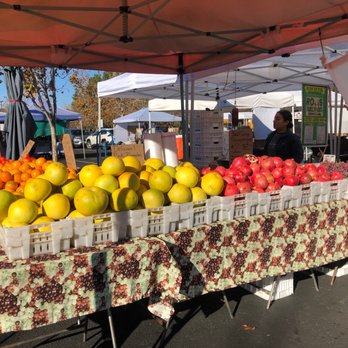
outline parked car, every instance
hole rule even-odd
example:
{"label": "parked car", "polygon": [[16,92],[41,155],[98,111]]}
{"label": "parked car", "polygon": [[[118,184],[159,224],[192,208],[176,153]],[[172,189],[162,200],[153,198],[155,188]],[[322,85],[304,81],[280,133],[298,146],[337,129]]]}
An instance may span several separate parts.
{"label": "parked car", "polygon": [[105,144],[110,145],[114,143],[113,134],[113,129],[111,128],[103,128],[103,129],[95,131],[95,132],[91,134],[86,138],[85,143],[87,148],[90,149],[98,145],[103,145]]}
{"label": "parked car", "polygon": [[[52,159],[52,153],[51,136],[45,136],[43,137],[38,137],[34,139],[35,143],[34,147],[31,151],[31,156],[36,157],[44,157],[47,159]],[[57,136],[57,154],[58,158],[62,158],[64,155],[64,150],[62,145]]]}
{"label": "parked car", "polygon": [[83,130],[83,133],[82,133],[80,128],[67,128],[66,130],[66,134],[69,134],[71,138],[73,147],[75,148],[82,147],[83,141],[82,137],[85,140],[90,134],[90,132],[85,130]]}

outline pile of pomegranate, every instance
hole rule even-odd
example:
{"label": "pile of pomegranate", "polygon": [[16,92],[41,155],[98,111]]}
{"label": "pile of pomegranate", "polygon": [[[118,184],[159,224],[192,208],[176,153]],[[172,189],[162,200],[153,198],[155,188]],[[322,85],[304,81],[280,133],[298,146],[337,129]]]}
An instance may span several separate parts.
{"label": "pile of pomegranate", "polygon": [[[253,155],[246,155],[243,157],[238,157],[233,160],[229,168],[214,165],[201,169],[201,175],[204,175],[212,171],[217,172],[223,177],[225,184],[223,195],[226,196],[254,191],[259,192],[270,192],[281,189],[283,185],[290,186],[295,186],[303,184],[308,184],[313,181],[320,182],[324,182],[334,180],[340,180],[347,176],[338,170],[328,170],[327,165],[316,165],[312,163],[306,164],[298,164],[292,159],[283,160],[279,157],[269,157],[267,156],[257,157]],[[345,173],[348,173],[348,165]]]}

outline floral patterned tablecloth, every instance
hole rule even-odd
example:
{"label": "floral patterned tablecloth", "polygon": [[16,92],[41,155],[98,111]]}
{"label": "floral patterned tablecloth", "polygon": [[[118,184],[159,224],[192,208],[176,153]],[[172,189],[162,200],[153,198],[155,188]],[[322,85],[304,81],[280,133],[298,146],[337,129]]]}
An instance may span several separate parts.
{"label": "floral patterned tablecloth", "polygon": [[157,236],[167,245],[177,262],[182,274],[182,282],[177,301],[195,297],[208,292],[217,291],[262,279],[268,276],[274,276],[309,269],[348,257],[348,201],[342,200],[271,213],[267,215],[261,215],[230,221],[201,226],[188,230]]}
{"label": "floral patterned tablecloth", "polygon": [[30,329],[117,306],[128,304],[143,298],[150,297],[149,309],[167,321],[173,313],[172,299],[178,297],[175,293],[179,289],[181,281],[181,275],[169,251],[161,241],[155,238],[141,238],[122,243],[99,245],[95,247],[74,249],[54,255],[47,255],[35,257],[25,260],[9,261],[2,250],[0,250],[0,333]]}
{"label": "floral patterned tablecloth", "polygon": [[90,248],[74,249],[54,255],[48,255],[10,262],[0,249],[0,333],[30,329],[117,306],[127,304],[146,297],[150,298],[148,310],[167,321],[173,313],[172,302],[195,297],[208,292],[217,291],[272,276],[308,269],[346,258],[348,254],[348,201],[342,200],[326,203],[230,221],[199,226],[189,230],[184,230],[154,237],[139,238],[122,243],[100,245]]}

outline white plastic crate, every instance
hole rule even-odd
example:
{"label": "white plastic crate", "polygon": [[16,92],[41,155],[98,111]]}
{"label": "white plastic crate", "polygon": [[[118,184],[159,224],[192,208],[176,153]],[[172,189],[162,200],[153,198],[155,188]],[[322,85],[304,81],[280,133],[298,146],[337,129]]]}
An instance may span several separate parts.
{"label": "white plastic crate", "polygon": [[125,239],[128,220],[128,212],[117,212],[113,213],[107,213],[81,218],[72,219],[74,231],[73,239],[74,247],[86,246],[87,247],[100,243],[111,242],[116,242],[121,239]]}
{"label": "white plastic crate", "polygon": [[255,192],[249,192],[251,193],[233,195],[234,205],[234,218],[249,217],[258,214],[260,210],[259,205],[259,198],[257,193]]}
{"label": "white plastic crate", "polygon": [[0,227],[1,242],[6,254],[10,260],[23,259],[38,255],[47,254],[55,254],[61,251],[69,249],[71,244],[71,239],[73,235],[73,227],[72,220],[61,220],[58,221],[34,225],[30,225],[13,228]]}
{"label": "white plastic crate", "polygon": [[270,203],[269,212],[280,211],[286,209],[288,209],[291,205],[292,196],[292,192],[291,189],[282,187],[284,188],[271,192],[269,192],[270,199]]}
{"label": "white plastic crate", "polygon": [[321,191],[322,201],[326,202],[335,200],[339,200],[345,198],[348,186],[348,179],[343,179],[341,180],[337,180],[325,182],[320,183],[321,189]]}
{"label": "white plastic crate", "polygon": [[[263,299],[268,301],[271,295],[272,284],[275,277],[267,277],[267,278],[248,284],[243,284],[241,287],[248,291],[253,293],[259,297]],[[292,295],[294,292],[294,280],[293,273],[290,273],[283,276],[278,277],[280,278],[273,292],[272,300],[277,300]]]}
{"label": "white plastic crate", "polygon": [[289,208],[296,208],[307,205],[311,205],[319,202],[322,200],[321,193],[321,186],[316,182],[311,182],[313,183],[296,186],[282,186],[288,189],[290,189],[292,193],[292,197]]}
{"label": "white plastic crate", "polygon": [[212,208],[218,203],[211,198],[199,201],[180,204],[178,205],[180,214],[179,217],[179,221],[178,228],[192,228],[199,225],[212,223],[213,213],[214,209]]}
{"label": "white plastic crate", "polygon": [[[336,275],[336,277],[340,277],[348,274],[348,262],[342,266],[338,268]],[[322,266],[317,268],[316,269],[316,270],[327,275],[332,277],[334,272],[334,269],[327,267]]]}
{"label": "white plastic crate", "polygon": [[135,210],[129,211],[129,219],[127,227],[127,237],[133,238],[134,237],[143,237],[156,235],[161,234],[165,234],[176,231],[178,228],[179,218],[179,214],[180,214],[178,205],[171,205],[158,208]]}
{"label": "white plastic crate", "polygon": [[212,222],[221,221],[229,221],[233,219],[234,215],[234,199],[230,196],[215,196],[210,198],[214,201],[214,203],[212,209]]}

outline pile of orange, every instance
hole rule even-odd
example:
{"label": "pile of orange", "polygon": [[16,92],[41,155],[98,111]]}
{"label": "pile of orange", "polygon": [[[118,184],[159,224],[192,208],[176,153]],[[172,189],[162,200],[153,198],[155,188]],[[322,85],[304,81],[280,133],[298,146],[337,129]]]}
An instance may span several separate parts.
{"label": "pile of orange", "polygon": [[[28,179],[37,177],[44,174],[46,168],[53,160],[47,160],[43,157],[35,158],[27,156],[22,159],[18,160],[8,160],[0,161],[0,188],[11,192],[23,193],[25,184]],[[69,168],[69,178],[76,178],[77,174],[73,168]]]}

